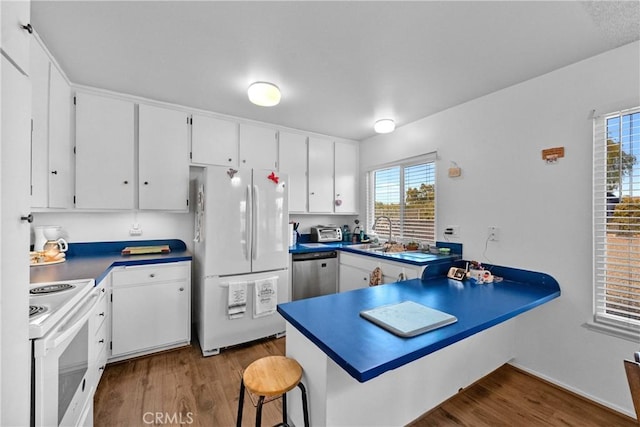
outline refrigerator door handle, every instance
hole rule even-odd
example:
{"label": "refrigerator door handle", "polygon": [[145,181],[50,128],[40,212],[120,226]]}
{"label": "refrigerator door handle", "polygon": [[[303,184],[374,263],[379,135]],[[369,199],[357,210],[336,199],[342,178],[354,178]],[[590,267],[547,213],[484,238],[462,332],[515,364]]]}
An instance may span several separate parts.
{"label": "refrigerator door handle", "polygon": [[259,189],[257,185],[253,185],[253,203],[254,214],[253,221],[252,254],[253,260],[257,260],[259,256],[258,251],[259,244],[258,240],[260,232],[259,231],[259,214],[260,206],[259,193]]}
{"label": "refrigerator door handle", "polygon": [[247,185],[246,191],[245,206],[245,220],[244,243],[244,252],[246,260],[250,260],[250,253],[252,246],[252,234],[253,210],[251,187],[250,185]]}

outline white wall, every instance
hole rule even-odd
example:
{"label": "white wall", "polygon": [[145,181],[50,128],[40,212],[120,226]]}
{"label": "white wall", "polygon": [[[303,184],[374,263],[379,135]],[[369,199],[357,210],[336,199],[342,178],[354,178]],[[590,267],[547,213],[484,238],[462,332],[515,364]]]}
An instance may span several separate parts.
{"label": "white wall", "polygon": [[[138,212],[130,211],[125,212],[95,212],[91,213],[79,212],[60,213],[50,212],[34,213],[34,220],[32,227],[43,225],[62,225],[64,232],[64,236],[70,243],[133,240],[176,239],[183,240],[189,249],[193,248],[192,244],[194,233],[194,218],[193,213],[177,213],[142,211]],[[141,236],[129,236],[129,230],[133,223],[138,223],[143,231]],[[30,241],[33,245],[33,233]]]}
{"label": "white wall", "polygon": [[[562,297],[521,317],[516,364],[620,411],[634,415],[622,362],[638,350],[639,344],[585,329],[582,325],[592,318],[592,234],[591,213],[592,109],[601,114],[640,105],[640,43],[636,42],[398,128],[394,133],[370,138],[361,143],[361,172],[376,165],[437,150],[437,216],[439,237],[446,225],[459,225],[465,258],[549,273],[560,282]],[[546,164],[541,158],[541,149],[565,146],[565,156],[555,164]],[[485,252],[487,227],[492,225],[500,227],[500,241],[489,243]],[[452,160],[463,170],[460,178],[447,178],[447,172]]]}

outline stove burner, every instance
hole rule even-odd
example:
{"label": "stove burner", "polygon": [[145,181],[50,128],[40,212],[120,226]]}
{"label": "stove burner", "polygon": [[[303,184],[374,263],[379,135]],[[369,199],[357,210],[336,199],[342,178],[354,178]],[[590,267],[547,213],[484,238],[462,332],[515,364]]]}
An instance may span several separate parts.
{"label": "stove burner", "polygon": [[47,311],[47,308],[43,306],[38,306],[30,305],[29,308],[29,317],[34,316],[36,315],[44,312]]}
{"label": "stove burner", "polygon": [[75,285],[69,284],[64,283],[62,284],[55,284],[42,286],[30,289],[30,295],[39,295],[55,293],[64,291],[75,288]]}

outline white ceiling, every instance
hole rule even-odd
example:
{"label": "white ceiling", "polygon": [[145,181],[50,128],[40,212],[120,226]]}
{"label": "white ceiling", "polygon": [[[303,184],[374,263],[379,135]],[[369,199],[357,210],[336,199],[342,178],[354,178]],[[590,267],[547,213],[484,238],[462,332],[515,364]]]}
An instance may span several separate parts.
{"label": "white ceiling", "polygon": [[[372,135],[374,120],[389,116],[402,125],[478,97],[543,74],[619,46],[640,39],[640,1],[579,2],[575,1],[470,1],[382,1],[372,2],[350,1],[227,2],[211,1],[37,1],[32,1],[32,24],[72,82],[207,110],[345,138],[361,140]],[[283,101],[271,109],[250,104],[245,93],[250,82],[257,80],[273,81],[282,89]]]}

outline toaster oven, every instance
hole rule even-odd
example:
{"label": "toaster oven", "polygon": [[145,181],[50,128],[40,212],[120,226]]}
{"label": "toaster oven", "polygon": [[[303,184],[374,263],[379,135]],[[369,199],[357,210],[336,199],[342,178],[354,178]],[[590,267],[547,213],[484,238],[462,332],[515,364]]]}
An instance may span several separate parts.
{"label": "toaster oven", "polygon": [[342,231],[340,227],[330,226],[318,226],[310,228],[310,237],[312,242],[335,242],[342,241]]}

